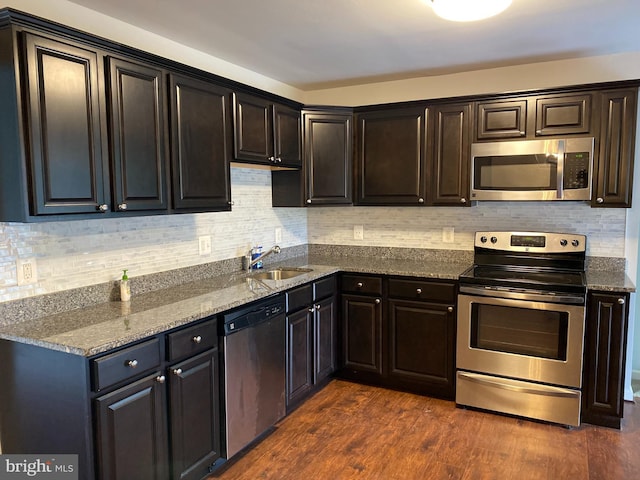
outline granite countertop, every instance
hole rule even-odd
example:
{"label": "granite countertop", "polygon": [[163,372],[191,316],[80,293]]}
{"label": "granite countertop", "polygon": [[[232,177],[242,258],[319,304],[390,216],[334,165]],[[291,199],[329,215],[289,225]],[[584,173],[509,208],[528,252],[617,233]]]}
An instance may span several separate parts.
{"label": "granite countertop", "polygon": [[[312,270],[287,280],[257,280],[253,273],[237,272],[196,281],[135,296],[127,303],[115,301],[38,318],[0,328],[0,338],[30,344],[83,356],[93,356],[132,342],[226,311],[338,272],[347,272],[410,276],[454,280],[469,267],[469,263],[412,259],[397,259],[362,257],[341,257],[312,255],[307,257],[299,257],[269,266],[269,268],[283,267],[308,268]],[[594,271],[587,273],[588,288],[607,291],[636,291],[624,272]]]}

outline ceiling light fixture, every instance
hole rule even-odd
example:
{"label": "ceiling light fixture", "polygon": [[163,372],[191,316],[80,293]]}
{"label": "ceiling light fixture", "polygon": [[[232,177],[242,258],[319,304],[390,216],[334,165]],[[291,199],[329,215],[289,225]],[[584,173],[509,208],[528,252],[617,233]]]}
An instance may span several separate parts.
{"label": "ceiling light fixture", "polygon": [[435,13],[442,18],[453,21],[464,22],[480,20],[494,16],[505,10],[512,2],[512,0],[427,0],[431,5]]}

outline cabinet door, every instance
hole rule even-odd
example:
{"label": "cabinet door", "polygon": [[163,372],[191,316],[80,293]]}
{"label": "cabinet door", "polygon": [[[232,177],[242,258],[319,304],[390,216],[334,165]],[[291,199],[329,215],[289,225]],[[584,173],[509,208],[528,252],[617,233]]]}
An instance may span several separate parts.
{"label": "cabinet door", "polygon": [[287,317],[287,406],[291,405],[298,401],[308,393],[313,384],[313,335],[314,317],[313,308],[306,308],[295,313],[291,314]]}
{"label": "cabinet door", "polygon": [[166,192],[166,154],[164,105],[166,89],[164,85],[163,72],[154,68],[117,59],[110,58],[110,90],[109,90],[114,193],[117,211],[136,210],[158,210],[167,209],[168,203]]}
{"label": "cabinet door", "polygon": [[422,107],[394,109],[358,114],[357,149],[356,171],[357,203],[364,205],[421,205],[425,203],[425,163],[424,145],[426,122],[426,109]]}
{"label": "cabinet door", "polygon": [[26,81],[29,100],[27,111],[31,159],[31,213],[35,215],[100,212],[108,210],[108,170],[103,162],[102,129],[103,107],[99,98],[99,63],[97,53],[77,45],[58,42],[34,35],[25,34]]}
{"label": "cabinet door", "polygon": [[493,101],[484,101],[476,103],[476,135],[475,137],[477,141],[502,139],[521,138],[526,137],[527,112],[527,99],[521,99],[519,100]]}
{"label": "cabinet door", "polygon": [[352,115],[311,113],[304,115],[305,129],[305,157],[307,177],[307,204],[312,205],[337,204],[352,204],[352,198]]}
{"label": "cabinet door", "polygon": [[120,480],[141,479],[164,480],[169,477],[168,464],[165,392],[162,375],[157,373],[96,399],[98,470],[100,480]]}
{"label": "cabinet door", "polygon": [[570,94],[536,98],[536,136],[575,134],[583,134],[591,132],[591,108],[592,98],[591,94],[579,95]]}
{"label": "cabinet door", "polygon": [[275,104],[273,108],[274,144],[274,151],[275,163],[280,166],[284,166],[302,168],[302,136],[301,111]]}
{"label": "cabinet door", "polygon": [[336,361],[336,352],[335,348],[337,339],[336,325],[337,317],[335,296],[315,303],[314,327],[315,339],[315,346],[314,351],[315,355],[314,368],[314,383],[318,383],[328,377],[335,371]]}
{"label": "cabinet door", "polygon": [[360,372],[367,372],[382,376],[382,302],[380,298],[352,295],[342,295],[342,343],[343,367]]}
{"label": "cabinet door", "polygon": [[174,479],[187,480],[199,480],[208,474],[210,468],[221,455],[220,405],[219,380],[218,349],[209,351],[170,367],[168,372],[169,384],[172,466]]}
{"label": "cabinet door", "polygon": [[389,300],[388,363],[389,379],[416,388],[425,393],[453,399],[454,391],[455,353],[455,318],[452,310],[448,311],[449,306],[398,300]]}
{"label": "cabinet door", "polygon": [[233,93],[234,153],[235,160],[253,163],[259,163],[272,165],[274,161],[272,105],[266,100],[240,93]]}
{"label": "cabinet door", "polygon": [[232,158],[232,132],[229,90],[213,84],[177,75],[170,75],[171,111],[173,204],[175,209],[214,210],[229,210],[231,197],[230,190],[230,162]]}
{"label": "cabinet door", "polygon": [[636,112],[637,90],[633,89],[608,91],[601,94],[600,126],[600,135],[599,150],[594,175],[594,201],[593,206],[616,207],[630,207],[632,199],[633,169],[634,157],[634,145],[636,125]]}
{"label": "cabinet door", "polygon": [[429,203],[433,205],[446,205],[463,206],[468,205],[470,144],[469,140],[471,109],[471,104],[461,104],[457,105],[441,105],[433,107],[430,111],[432,117],[433,135],[429,143],[433,142],[430,173],[431,177],[429,196]]}
{"label": "cabinet door", "polygon": [[588,423],[618,428],[623,417],[624,377],[626,346],[629,295],[625,293],[618,294],[607,292],[588,294],[584,360],[583,403],[582,420]]}

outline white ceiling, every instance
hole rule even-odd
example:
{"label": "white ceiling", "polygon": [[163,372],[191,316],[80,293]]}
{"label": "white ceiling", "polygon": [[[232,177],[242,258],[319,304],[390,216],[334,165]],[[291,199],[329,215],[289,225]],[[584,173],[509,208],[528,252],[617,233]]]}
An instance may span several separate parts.
{"label": "white ceiling", "polygon": [[603,55],[640,50],[640,0],[517,0],[500,16],[479,22],[459,23],[440,20],[423,0],[71,0],[76,3],[168,38],[303,90],[450,73],[543,61]]}

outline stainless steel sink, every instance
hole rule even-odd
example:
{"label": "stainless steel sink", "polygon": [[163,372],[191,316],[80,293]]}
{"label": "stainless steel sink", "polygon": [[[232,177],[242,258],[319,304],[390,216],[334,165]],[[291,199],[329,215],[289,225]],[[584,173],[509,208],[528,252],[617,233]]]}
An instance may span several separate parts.
{"label": "stainless steel sink", "polygon": [[293,278],[313,271],[312,269],[304,268],[279,268],[261,272],[252,274],[251,277],[252,278],[260,280],[283,280]]}

